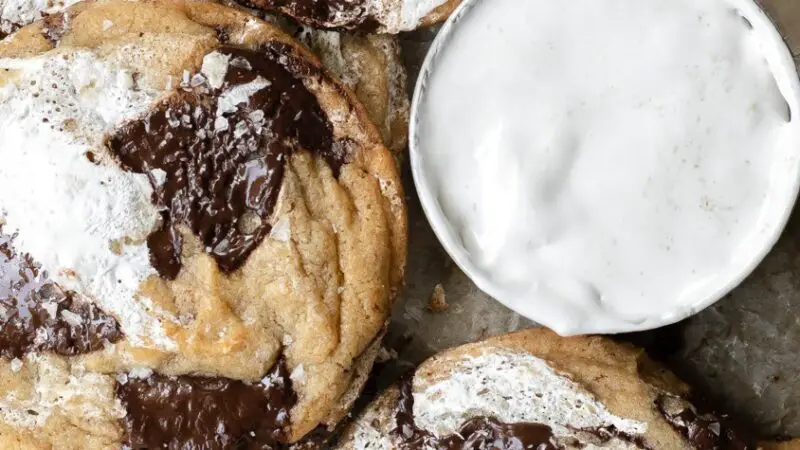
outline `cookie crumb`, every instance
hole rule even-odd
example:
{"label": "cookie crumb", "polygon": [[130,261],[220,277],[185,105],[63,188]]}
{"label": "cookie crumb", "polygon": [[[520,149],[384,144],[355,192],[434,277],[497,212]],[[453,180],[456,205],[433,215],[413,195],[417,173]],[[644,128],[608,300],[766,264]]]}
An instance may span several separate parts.
{"label": "cookie crumb", "polygon": [[108,30],[114,26],[114,23],[111,21],[107,19],[103,21],[102,25],[102,29],[103,31],[107,31]]}
{"label": "cookie crumb", "polygon": [[69,324],[74,327],[80,327],[83,321],[80,315],[68,310],[63,310],[59,313],[61,313],[61,318]]}
{"label": "cookie crumb", "polygon": [[380,347],[376,360],[381,363],[393,360],[398,360],[399,356],[396,350],[392,349],[388,349],[384,347]]}
{"label": "cookie crumb", "polygon": [[428,305],[428,309],[433,312],[442,312],[446,311],[449,307],[446,301],[446,295],[442,284],[440,283],[435,286],[432,294],[429,299]]}
{"label": "cookie crumb", "polygon": [[290,223],[287,217],[283,217],[273,226],[269,236],[272,240],[273,239],[277,240],[281,242],[288,242],[291,238],[291,234]]}
{"label": "cookie crumb", "polygon": [[48,313],[51,318],[55,319],[57,318],[58,308],[58,304],[54,302],[48,302],[42,304],[42,308]]}
{"label": "cookie crumb", "polygon": [[157,186],[159,187],[163,186],[166,182],[167,177],[167,173],[162,169],[158,168],[150,169],[150,174],[151,174]]}

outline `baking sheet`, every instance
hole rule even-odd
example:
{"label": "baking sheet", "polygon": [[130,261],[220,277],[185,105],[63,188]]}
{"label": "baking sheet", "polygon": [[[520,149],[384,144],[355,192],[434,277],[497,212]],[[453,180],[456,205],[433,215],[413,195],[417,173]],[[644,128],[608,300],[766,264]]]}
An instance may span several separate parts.
{"label": "baking sheet", "polygon": [[[694,317],[671,327],[625,337],[646,347],[682,377],[763,436],[800,435],[800,213],[796,210],[781,241],[752,276],[726,298]],[[450,260],[427,223],[414,190],[407,165],[404,172],[409,206],[410,248],[406,290],[398,301],[386,345],[398,353],[399,358],[380,367],[379,387],[388,383],[399,373],[442,349],[534,325],[481,292]],[[762,4],[779,26],[800,63],[800,0],[763,0]],[[404,58],[410,73],[409,81],[412,88],[426,51],[436,33],[435,29],[402,35]],[[449,308],[442,313],[428,310],[429,299],[439,283],[443,288]]]}

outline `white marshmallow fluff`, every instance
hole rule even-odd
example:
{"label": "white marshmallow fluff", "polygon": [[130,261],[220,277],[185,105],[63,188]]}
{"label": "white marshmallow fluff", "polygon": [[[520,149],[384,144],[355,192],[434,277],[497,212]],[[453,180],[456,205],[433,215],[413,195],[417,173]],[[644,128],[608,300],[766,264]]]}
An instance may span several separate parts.
{"label": "white marshmallow fluff", "polygon": [[[591,394],[569,378],[553,370],[547,362],[531,355],[492,348],[483,354],[465,359],[440,381],[414,394],[414,412],[416,425],[441,437],[456,433],[460,426],[475,417],[494,417],[504,423],[537,423],[547,425],[557,438],[575,437],[575,430],[605,428],[612,427],[631,436],[643,435],[647,430],[646,423],[616,416]],[[607,448],[626,448],[624,440],[615,439]]]}
{"label": "white marshmallow fluff", "polygon": [[488,293],[517,311],[563,334],[634,331],[664,325],[681,319],[714,302],[743,279],[773,245],[784,225],[797,194],[800,145],[800,85],[791,57],[774,26],[752,0],[479,0],[466,2],[444,28],[427,59],[415,96],[412,124],[412,165],[423,205],[438,236],[458,264]]}
{"label": "white marshmallow fluff", "polygon": [[[565,375],[557,372],[545,361],[530,354],[491,347],[479,354],[464,358],[445,373],[421,377],[418,372],[414,380],[414,417],[416,425],[440,438],[457,433],[460,427],[472,419],[480,417],[492,417],[504,423],[536,423],[549,426],[558,443],[571,442],[570,448],[598,449],[602,448],[625,449],[640,448],[629,440],[614,437],[601,445],[585,441],[585,434],[575,431],[583,429],[615,429],[630,436],[643,436],[648,430],[647,423],[615,415],[591,393]],[[359,450],[398,448],[387,430],[398,426],[394,420],[394,405],[385,409],[369,409],[355,424],[352,447]],[[375,425],[385,413],[393,414],[385,429]]]}
{"label": "white marshmallow fluff", "polygon": [[52,14],[62,10],[78,2],[80,0],[0,0],[0,32],[7,33],[14,31],[16,27],[23,26],[40,19],[46,14]]}
{"label": "white marshmallow fluff", "polygon": [[[165,334],[150,306],[152,302],[138,293],[142,282],[156,273],[150,264],[146,237],[158,224],[158,211],[151,203],[152,189],[146,175],[126,172],[115,165],[93,164],[86,155],[91,152],[100,157],[106,154],[103,138],[122,124],[147,112],[165,93],[161,91],[134,88],[131,71],[86,49],[62,53],[54,52],[28,59],[0,59],[0,72],[8,76],[8,81],[0,85],[0,150],[4,163],[0,165],[0,212],[4,233],[16,236],[13,243],[18,252],[30,254],[57,284],[99,303],[101,308],[115,316],[129,340],[136,345],[151,344],[159,348],[170,349],[175,345]],[[113,242],[120,243],[119,251],[114,251]]]}

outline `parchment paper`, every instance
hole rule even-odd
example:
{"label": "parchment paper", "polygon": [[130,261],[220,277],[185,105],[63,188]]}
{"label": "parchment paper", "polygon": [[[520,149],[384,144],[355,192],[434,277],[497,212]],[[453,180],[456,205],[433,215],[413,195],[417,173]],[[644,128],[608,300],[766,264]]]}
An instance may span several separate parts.
{"label": "parchment paper", "polygon": [[[691,319],[667,328],[625,337],[644,346],[682,377],[710,396],[717,403],[763,436],[788,435],[800,436],[800,212],[796,211],[782,239],[757,271],[729,296]],[[379,384],[386,385],[405,367],[416,364],[442,349],[534,325],[486,296],[451,262],[429,227],[414,191],[410,170],[406,167],[404,174],[409,205],[410,249],[406,289],[399,301],[387,339],[387,346],[399,352],[399,361],[384,365]],[[763,0],[763,6],[778,24],[798,62],[800,54],[800,0]],[[412,89],[422,59],[437,30],[425,30],[402,36],[402,41]],[[449,307],[444,313],[428,311],[429,300],[437,284],[442,284]]]}

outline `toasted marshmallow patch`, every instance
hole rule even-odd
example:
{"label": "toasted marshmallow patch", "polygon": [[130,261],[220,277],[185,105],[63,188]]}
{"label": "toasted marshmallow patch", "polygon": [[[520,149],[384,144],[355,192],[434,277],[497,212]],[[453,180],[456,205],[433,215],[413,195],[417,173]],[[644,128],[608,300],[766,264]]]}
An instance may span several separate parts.
{"label": "toasted marshmallow patch", "polygon": [[[624,433],[636,436],[646,432],[647,424],[613,415],[590,393],[566,376],[558,373],[550,367],[546,361],[528,354],[523,354],[489,348],[481,355],[464,359],[443,379],[414,394],[414,413],[417,426],[441,437],[454,433],[466,422],[475,417],[491,417],[506,423],[537,423],[549,426],[557,438],[574,436],[574,430],[594,429],[612,426]],[[422,380],[415,378],[415,387],[420,385]]]}

